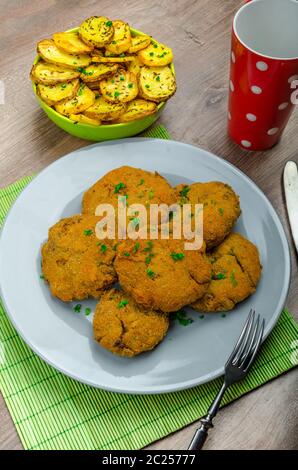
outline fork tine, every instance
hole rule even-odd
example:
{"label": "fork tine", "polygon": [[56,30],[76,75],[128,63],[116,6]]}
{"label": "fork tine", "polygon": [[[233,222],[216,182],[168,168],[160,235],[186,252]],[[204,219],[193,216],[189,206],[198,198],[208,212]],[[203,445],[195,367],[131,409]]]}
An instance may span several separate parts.
{"label": "fork tine", "polygon": [[260,348],[263,336],[264,328],[265,324],[265,320],[263,319],[261,323],[261,324],[257,338],[254,346],[252,347],[251,352],[251,357],[248,356],[244,362],[243,364],[244,370],[246,373],[248,371],[255,358],[255,357],[258,352],[259,348]]}
{"label": "fork tine", "polygon": [[243,353],[243,352],[247,345],[249,340],[254,322],[255,312],[256,311],[252,310],[252,314],[250,317],[250,319],[248,327],[246,331],[246,333],[240,346],[238,351],[235,356],[233,362],[232,360],[233,365],[236,365],[239,361]]}
{"label": "fork tine", "polygon": [[241,367],[245,360],[251,352],[253,348],[254,342],[255,344],[255,339],[258,332],[260,319],[260,315],[258,315],[256,321],[254,322],[254,326],[251,331],[250,337],[244,349],[243,350],[240,360],[240,367]]}
{"label": "fork tine", "polygon": [[245,335],[250,322],[251,317],[254,311],[251,309],[250,308],[249,314],[246,320],[242,330],[236,344],[229,357],[226,363],[226,366],[231,362],[235,356],[236,352],[237,353]]}

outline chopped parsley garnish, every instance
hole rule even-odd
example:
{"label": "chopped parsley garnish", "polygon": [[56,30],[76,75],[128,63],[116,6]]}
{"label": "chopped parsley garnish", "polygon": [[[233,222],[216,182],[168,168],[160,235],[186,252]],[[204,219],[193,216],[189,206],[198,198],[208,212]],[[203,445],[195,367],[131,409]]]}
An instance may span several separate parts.
{"label": "chopped parsley garnish", "polygon": [[200,315],[199,317],[200,319],[204,319],[204,315]]}
{"label": "chopped parsley garnish", "polygon": [[146,256],[145,261],[145,262],[147,265],[150,264],[152,257],[154,257],[154,254],[152,253],[150,253]]}
{"label": "chopped parsley garnish", "polygon": [[73,307],[74,312],[79,313],[81,312],[82,305],[80,304],[78,304]]}
{"label": "chopped parsley garnish", "polygon": [[147,274],[149,276],[147,277],[154,278],[155,274],[152,269],[148,268],[147,270]]}
{"label": "chopped parsley garnish", "polygon": [[133,248],[133,253],[135,254],[138,250],[140,248],[140,244],[138,241]]}
{"label": "chopped parsley garnish", "polygon": [[217,209],[219,210],[220,215],[223,215],[224,213],[224,209],[222,208]]}
{"label": "chopped parsley garnish", "polygon": [[131,221],[132,225],[136,228],[140,223],[140,219],[137,217],[133,218]]}
{"label": "chopped parsley garnish", "polygon": [[119,56],[120,58],[124,58],[125,56],[124,52],[123,54],[122,52]]}
{"label": "chopped parsley garnish", "polygon": [[185,186],[180,192],[180,196],[183,197],[188,197],[188,192],[189,192],[191,188],[189,186]]}
{"label": "chopped parsley garnish", "polygon": [[129,83],[128,86],[128,88],[132,88],[133,87],[133,83]]}
{"label": "chopped parsley garnish", "polygon": [[139,186],[144,184],[144,179],[140,179],[139,183],[136,185]]}
{"label": "chopped parsley garnish", "polygon": [[117,249],[118,243],[116,243],[112,248],[113,251],[116,251]]}
{"label": "chopped parsley garnish", "polygon": [[42,274],[40,274],[40,279],[45,279],[44,275]]}
{"label": "chopped parsley garnish", "polygon": [[174,261],[178,261],[184,259],[185,255],[184,253],[173,253],[175,252],[171,253],[171,256]]}
{"label": "chopped parsley garnish", "polygon": [[146,252],[151,251],[153,247],[153,243],[152,241],[148,241],[147,244],[147,246],[148,247],[144,248],[144,252]]}
{"label": "chopped parsley garnish", "polygon": [[120,81],[124,81],[125,79],[125,78],[122,74],[120,77]]}
{"label": "chopped parsley garnish", "polygon": [[87,307],[86,309],[85,307],[85,315],[88,316],[91,314],[91,308]]}
{"label": "chopped parsley garnish", "polygon": [[112,21],[107,21],[105,24],[106,26],[111,27],[112,25]]}
{"label": "chopped parsley garnish", "polygon": [[145,86],[148,90],[150,87],[150,85],[149,84],[145,84]]}
{"label": "chopped parsley garnish", "polygon": [[119,91],[115,91],[114,93],[114,97],[116,98],[119,97],[120,93]]}
{"label": "chopped parsley garnish", "polygon": [[129,303],[128,300],[124,299],[120,301],[117,306],[119,308],[123,308]]}
{"label": "chopped parsley garnish", "polygon": [[159,82],[160,82],[160,76],[159,75],[155,77],[157,78],[155,80]]}
{"label": "chopped parsley garnish", "polygon": [[226,317],[226,314],[222,313],[224,314],[221,314],[221,317],[224,317],[222,318]]}
{"label": "chopped parsley garnish", "polygon": [[148,193],[149,200],[150,198],[151,200],[154,196],[154,191],[152,190],[151,189]]}
{"label": "chopped parsley garnish", "polygon": [[231,272],[230,278],[231,284],[232,282],[233,287],[235,287],[239,284],[238,283],[236,280],[234,270]]}
{"label": "chopped parsley garnish", "polygon": [[81,96],[83,93],[84,87],[85,89],[85,84],[82,83],[80,86],[77,94],[79,95],[77,96]]}
{"label": "chopped parsley garnish", "polygon": [[117,184],[114,189],[114,194],[120,193],[119,192],[120,190],[126,188],[126,185],[122,182],[121,182]]}
{"label": "chopped parsley garnish", "polygon": [[85,236],[89,236],[93,234],[93,230],[89,229],[85,229],[87,230],[84,230],[84,234]]}
{"label": "chopped parsley garnish", "polygon": [[129,252],[125,252],[123,253],[125,257],[129,257],[130,255],[130,253]]}
{"label": "chopped parsley garnish", "polygon": [[103,254],[104,253],[107,251],[107,246],[105,244],[101,244],[100,250]]}
{"label": "chopped parsley garnish", "polygon": [[225,273],[220,272],[215,274],[212,277],[212,279],[217,280],[225,279],[226,277]]}
{"label": "chopped parsley garnish", "polygon": [[65,83],[60,85],[62,86],[60,87],[62,90],[66,88],[67,86],[67,84]]}
{"label": "chopped parsley garnish", "polygon": [[153,54],[155,53],[151,52],[148,54],[152,57],[155,55]]}
{"label": "chopped parsley garnish", "polygon": [[77,71],[83,74],[84,75],[88,76],[93,75],[93,71],[87,72],[86,69],[85,69],[81,67],[77,67],[76,70]]}
{"label": "chopped parsley garnish", "polygon": [[193,323],[193,319],[189,318],[184,310],[180,310],[180,311],[174,313],[173,318],[176,320],[178,320],[179,324],[183,326],[187,326],[192,323]]}
{"label": "chopped parsley garnish", "polygon": [[154,48],[158,48],[158,46],[155,42],[153,45]]}

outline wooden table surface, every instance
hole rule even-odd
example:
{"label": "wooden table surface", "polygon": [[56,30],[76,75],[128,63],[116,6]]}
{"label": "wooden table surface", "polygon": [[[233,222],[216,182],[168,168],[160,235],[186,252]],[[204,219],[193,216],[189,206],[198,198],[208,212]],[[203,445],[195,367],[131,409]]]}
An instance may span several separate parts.
{"label": "wooden table surface", "polygon": [[[1,0],[0,41],[0,55],[1,59],[0,78],[5,86],[5,104],[0,106],[1,129],[0,142],[0,187],[4,187],[21,177],[39,171],[63,155],[89,143],[65,133],[49,121],[36,102],[28,76],[35,53],[36,41],[50,36],[53,32],[77,26],[83,18],[93,15],[105,15],[113,19],[121,17],[138,29],[149,33],[162,42],[168,43],[174,50],[179,90],[168,105],[160,120],[168,129],[174,139],[197,145],[214,153],[231,162],[247,174],[267,195],[280,216],[290,242],[292,262],[292,281],[287,304],[290,311],[298,318],[298,297],[297,260],[289,230],[282,187],[282,173],[285,162],[290,159],[298,161],[298,112],[294,113],[281,142],[272,150],[262,153],[249,153],[243,151],[229,140],[226,134],[226,125],[231,18],[241,4],[241,0],[181,0],[174,2],[170,0],[113,0]],[[206,449],[298,449],[298,437],[297,370],[293,370],[228,406],[220,412],[206,445]],[[0,449],[22,449],[21,444],[5,405],[1,396],[0,403]],[[150,449],[185,449],[195,429],[193,424],[170,436],[149,446]]]}

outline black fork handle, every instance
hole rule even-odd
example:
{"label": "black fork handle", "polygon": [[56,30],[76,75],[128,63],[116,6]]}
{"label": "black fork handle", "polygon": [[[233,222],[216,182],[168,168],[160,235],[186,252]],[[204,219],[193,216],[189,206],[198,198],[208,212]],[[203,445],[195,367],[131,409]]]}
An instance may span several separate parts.
{"label": "black fork handle", "polygon": [[197,430],[188,448],[188,450],[201,450],[205,442],[208,435],[208,430],[210,426],[208,426],[204,423],[202,423],[200,427]]}
{"label": "black fork handle", "polygon": [[213,427],[212,420],[216,415],[220,405],[223,396],[227,388],[227,383],[223,382],[222,386],[208,411],[207,416],[200,421],[200,427],[196,431],[188,449],[189,450],[201,450],[205,442],[208,435],[208,430]]}

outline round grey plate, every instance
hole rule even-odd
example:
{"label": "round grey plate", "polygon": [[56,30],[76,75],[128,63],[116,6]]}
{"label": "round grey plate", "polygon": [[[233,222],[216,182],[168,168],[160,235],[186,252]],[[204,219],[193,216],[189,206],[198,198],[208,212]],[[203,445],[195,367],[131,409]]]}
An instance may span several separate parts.
{"label": "round grey plate", "polygon": [[[290,262],[287,241],[278,216],[264,195],[249,178],[227,162],[199,148],[178,142],[155,139],[137,138],[93,145],[69,154],[55,162],[38,175],[21,194],[10,211],[3,228],[0,243],[0,280],[3,300],[7,311],[16,329],[29,346],[44,360],[60,371],[82,382],[108,390],[129,393],[160,393],[176,391],[197,385],[215,378],[223,373],[224,364],[233,347],[251,307],[264,316],[266,322],[265,335],[269,333],[276,322],[285,302],[290,278]],[[221,313],[205,315],[202,320],[199,314],[188,309],[188,313],[195,321],[187,327],[173,321],[166,338],[155,350],[132,359],[116,357],[96,344],[92,336],[92,318],[73,312],[73,305],[65,304],[51,297],[48,287],[40,277],[40,249],[47,236],[48,228],[61,218],[80,212],[81,194],[99,178],[112,169],[124,164],[160,172],[174,185],[184,182],[219,180],[230,184],[239,195],[241,200],[242,214],[235,228],[258,246],[263,266],[263,274],[256,293],[224,317]],[[86,306],[94,307],[96,302],[91,300],[83,303],[82,312]]]}

